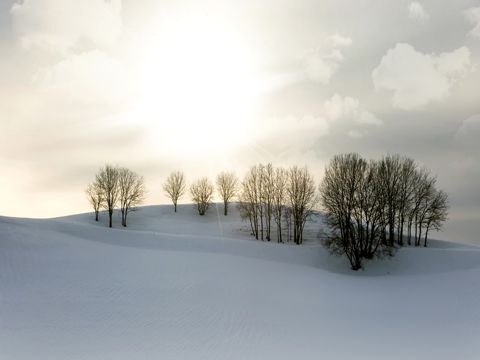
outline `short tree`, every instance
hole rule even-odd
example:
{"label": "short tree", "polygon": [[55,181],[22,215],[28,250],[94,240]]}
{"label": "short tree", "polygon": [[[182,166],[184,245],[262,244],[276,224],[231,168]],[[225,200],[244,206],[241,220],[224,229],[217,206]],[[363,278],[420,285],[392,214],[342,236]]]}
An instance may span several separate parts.
{"label": "short tree", "polygon": [[118,171],[119,193],[119,197],[121,213],[122,217],[122,226],[127,227],[127,216],[130,209],[135,206],[141,204],[144,199],[145,191],[145,186],[143,177],[130,170],[126,168],[120,168]]}
{"label": "short tree", "polygon": [[102,204],[105,209],[108,210],[109,218],[109,227],[112,228],[112,219],[114,210],[118,202],[120,193],[119,188],[119,173],[118,168],[107,164],[104,168],[100,170],[96,177],[96,182],[100,188],[104,196],[104,200]]}
{"label": "short tree", "polygon": [[230,172],[222,172],[216,177],[217,191],[223,200],[224,206],[224,215],[227,216],[228,212],[228,206],[232,199],[236,196],[238,185],[238,178],[234,173]]}
{"label": "short tree", "polygon": [[95,221],[97,221],[98,223],[99,217],[99,211],[102,206],[104,201],[104,197],[102,189],[97,181],[94,181],[88,185],[87,190],[86,188],[86,193],[88,200],[92,207],[95,213]]}
{"label": "short tree", "polygon": [[191,185],[190,190],[191,196],[194,203],[196,204],[199,215],[203,216],[209,208],[211,204],[213,196],[214,191],[214,187],[208,178],[205,177],[199,180],[198,180]]}
{"label": "short tree", "polygon": [[174,205],[174,212],[177,212],[177,205],[178,201],[186,192],[186,182],[184,174],[180,171],[176,171],[171,173],[166,180],[163,186],[163,189],[166,195],[170,198]]}

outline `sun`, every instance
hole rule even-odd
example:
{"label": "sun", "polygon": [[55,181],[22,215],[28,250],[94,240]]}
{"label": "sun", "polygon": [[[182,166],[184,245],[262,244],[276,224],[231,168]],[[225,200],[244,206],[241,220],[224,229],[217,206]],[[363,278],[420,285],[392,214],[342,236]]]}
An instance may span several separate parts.
{"label": "sun", "polygon": [[222,21],[190,15],[175,19],[161,26],[149,47],[148,60],[145,64],[142,92],[138,106],[138,114],[147,125],[152,134],[165,146],[171,149],[175,146],[175,153],[182,155],[204,155],[221,149],[227,150],[247,142],[255,94],[255,81],[252,54],[242,37]]}

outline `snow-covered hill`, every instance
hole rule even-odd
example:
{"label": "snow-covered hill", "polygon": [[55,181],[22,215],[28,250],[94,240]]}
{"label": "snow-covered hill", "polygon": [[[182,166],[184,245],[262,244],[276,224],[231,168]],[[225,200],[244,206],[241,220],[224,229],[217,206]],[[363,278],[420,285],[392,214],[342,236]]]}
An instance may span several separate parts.
{"label": "snow-covered hill", "polygon": [[321,224],[319,220],[309,226],[307,244],[300,246],[261,242],[250,239],[247,224],[242,224],[235,210],[227,218],[214,208],[204,217],[198,216],[190,205],[182,205],[174,215],[171,206],[142,207],[130,215],[128,227],[111,229],[106,228],[106,215],[102,214],[101,223],[94,223],[91,213],[47,220],[37,220],[0,217],[0,359],[292,359],[480,359],[480,248],[433,241],[430,248],[404,248],[394,257],[366,264],[366,270],[355,273],[351,272],[345,259],[330,256],[319,244],[317,237]]}

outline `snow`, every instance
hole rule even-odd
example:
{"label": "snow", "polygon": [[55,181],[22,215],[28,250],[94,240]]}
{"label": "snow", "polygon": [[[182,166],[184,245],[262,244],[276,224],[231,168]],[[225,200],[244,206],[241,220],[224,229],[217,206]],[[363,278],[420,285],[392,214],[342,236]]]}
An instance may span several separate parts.
{"label": "snow", "polygon": [[171,206],[142,207],[129,215],[129,228],[106,229],[106,214],[101,214],[101,223],[94,223],[92,213],[45,220],[0,217],[0,359],[293,359],[480,359],[480,248],[433,240],[430,248],[406,248],[399,250],[395,257],[367,263],[365,271],[351,272],[345,259],[331,256],[318,244],[317,234],[321,226],[319,219],[307,228],[309,241],[303,246],[282,245],[251,240],[247,224],[241,222],[235,210],[226,218],[215,207],[204,217],[198,216],[190,205],[181,205],[176,215]]}

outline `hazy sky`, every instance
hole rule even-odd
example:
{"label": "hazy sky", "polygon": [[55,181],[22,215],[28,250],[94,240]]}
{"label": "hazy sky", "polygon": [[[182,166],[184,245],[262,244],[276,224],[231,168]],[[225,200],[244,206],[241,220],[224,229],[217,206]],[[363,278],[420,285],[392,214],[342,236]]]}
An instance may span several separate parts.
{"label": "hazy sky", "polygon": [[89,210],[83,190],[98,169],[107,162],[127,166],[145,176],[149,192],[148,203],[165,202],[160,185],[171,170],[183,169],[190,180],[203,175],[213,176],[220,170],[235,170],[239,175],[256,162],[308,165],[320,181],[325,164],[333,154],[355,151],[369,158],[398,152],[415,158],[438,175],[439,186],[450,195],[451,215],[443,237],[472,242],[480,240],[480,0],[427,0],[419,2],[396,0],[254,0],[240,1],[0,0],[0,213],[4,215],[45,217]]}

